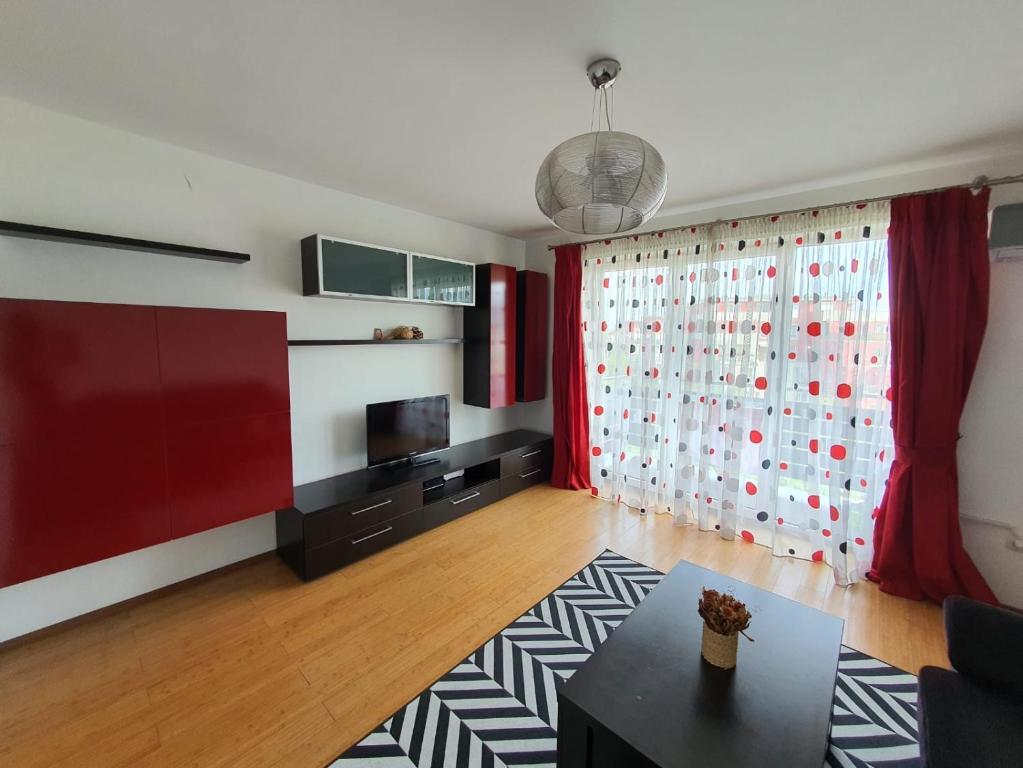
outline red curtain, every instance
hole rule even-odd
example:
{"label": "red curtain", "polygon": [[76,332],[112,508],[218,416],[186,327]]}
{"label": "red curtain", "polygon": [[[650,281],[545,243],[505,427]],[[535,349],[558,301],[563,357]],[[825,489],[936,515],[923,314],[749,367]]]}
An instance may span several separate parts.
{"label": "red curtain", "polygon": [[581,312],[582,270],[580,245],[563,245],[555,248],[555,268],[552,371],[554,451],[551,484],[557,487],[569,489],[591,488],[589,466],[589,429]]}
{"label": "red curtain", "polygon": [[890,205],[889,262],[892,353],[892,423],[896,450],[887,489],[875,523],[873,564],[870,576],[884,591],[906,597],[940,602],[948,595],[961,594],[995,604],[996,598],[963,548],[959,522],[956,447],[960,417],[973,376],[987,321],[990,271],[987,241],[989,189],[976,194],[964,188],[896,199]]}

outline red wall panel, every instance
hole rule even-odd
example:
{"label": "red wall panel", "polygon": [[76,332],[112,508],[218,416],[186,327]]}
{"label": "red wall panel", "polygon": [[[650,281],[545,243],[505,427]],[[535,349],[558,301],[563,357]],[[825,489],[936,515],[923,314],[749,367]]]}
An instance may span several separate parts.
{"label": "red wall panel", "polygon": [[0,587],[151,545],[289,505],[292,493],[289,401],[285,316],[279,313],[0,299]]}
{"label": "red wall panel", "polygon": [[286,327],[286,319],[284,313],[196,308],[156,307],[161,377],[167,424],[285,412],[290,408]]}
{"label": "red wall panel", "polygon": [[0,471],[0,587],[168,540],[170,533],[155,318],[151,307],[20,300],[0,300]]}
{"label": "red wall panel", "polygon": [[172,537],[177,538],[292,505],[290,412],[255,416],[246,416],[171,425],[168,429],[168,474],[171,491]]}
{"label": "red wall panel", "polygon": [[179,537],[291,505],[292,485],[286,319],[283,313],[161,307],[156,309],[160,367],[168,435],[167,454],[172,536]]}

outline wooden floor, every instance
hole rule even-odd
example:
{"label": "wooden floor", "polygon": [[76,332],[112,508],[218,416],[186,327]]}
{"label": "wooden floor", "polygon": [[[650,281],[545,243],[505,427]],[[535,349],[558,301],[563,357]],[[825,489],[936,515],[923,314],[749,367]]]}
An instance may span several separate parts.
{"label": "wooden floor", "polygon": [[292,766],[320,768],[607,547],[665,572],[682,558],[844,617],[846,644],[913,672],[926,663],[946,665],[939,608],[887,596],[866,582],[847,589],[834,586],[829,567],[774,557],[767,548],[671,525],[667,516],[645,517],[579,493],[536,487],[311,584],[302,584],[273,556],[0,652],[0,766]]}

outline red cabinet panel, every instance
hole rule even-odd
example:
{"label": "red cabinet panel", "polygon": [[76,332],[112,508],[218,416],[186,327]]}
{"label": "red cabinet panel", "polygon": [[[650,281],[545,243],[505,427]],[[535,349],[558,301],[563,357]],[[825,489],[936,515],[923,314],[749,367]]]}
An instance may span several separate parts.
{"label": "red cabinet panel", "polygon": [[161,375],[167,424],[288,411],[290,407],[287,352],[286,319],[284,313],[194,308],[156,307]]}
{"label": "red cabinet panel", "polygon": [[516,351],[516,271],[514,267],[496,264],[484,264],[476,267],[476,306],[464,309],[463,384],[463,398],[466,404],[490,408],[507,406],[515,403]]}
{"label": "red cabinet panel", "polygon": [[167,429],[167,464],[173,537],[179,537],[291,505],[292,485],[286,319],[284,313],[160,307],[156,309],[161,373]]}
{"label": "red cabinet panel", "polygon": [[0,299],[0,475],[0,587],[164,541],[170,539],[162,415],[153,309],[133,306]]}
{"label": "red cabinet panel", "polygon": [[293,488],[291,466],[290,413],[238,417],[168,426],[168,473],[171,496],[172,535],[176,538],[292,505]]}
{"label": "red cabinet panel", "polygon": [[290,505],[292,491],[288,378],[285,316],[279,313],[0,299],[0,587],[151,545]]}
{"label": "red cabinet panel", "polygon": [[516,401],[523,402],[541,400],[545,398],[547,377],[548,295],[548,279],[545,273],[524,270],[518,272],[517,301],[516,374]]}
{"label": "red cabinet panel", "polygon": [[491,344],[491,365],[490,388],[492,407],[499,407],[514,404],[515,400],[516,303],[516,293],[517,287],[516,270],[512,267],[500,265],[493,265],[490,284],[492,329]]}

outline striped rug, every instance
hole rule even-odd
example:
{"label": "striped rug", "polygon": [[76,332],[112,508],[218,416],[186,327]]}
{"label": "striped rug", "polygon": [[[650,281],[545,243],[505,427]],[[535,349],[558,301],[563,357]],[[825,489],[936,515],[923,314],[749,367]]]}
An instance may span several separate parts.
{"label": "striped rug", "polygon": [[[334,761],[331,768],[358,766],[387,768],[543,766],[556,766],[557,687],[574,673],[663,577],[662,573],[607,550],[595,560],[494,637]],[[831,742],[826,765],[844,768],[908,768],[919,765],[916,726],[916,677],[852,649],[843,646],[833,707]]]}

